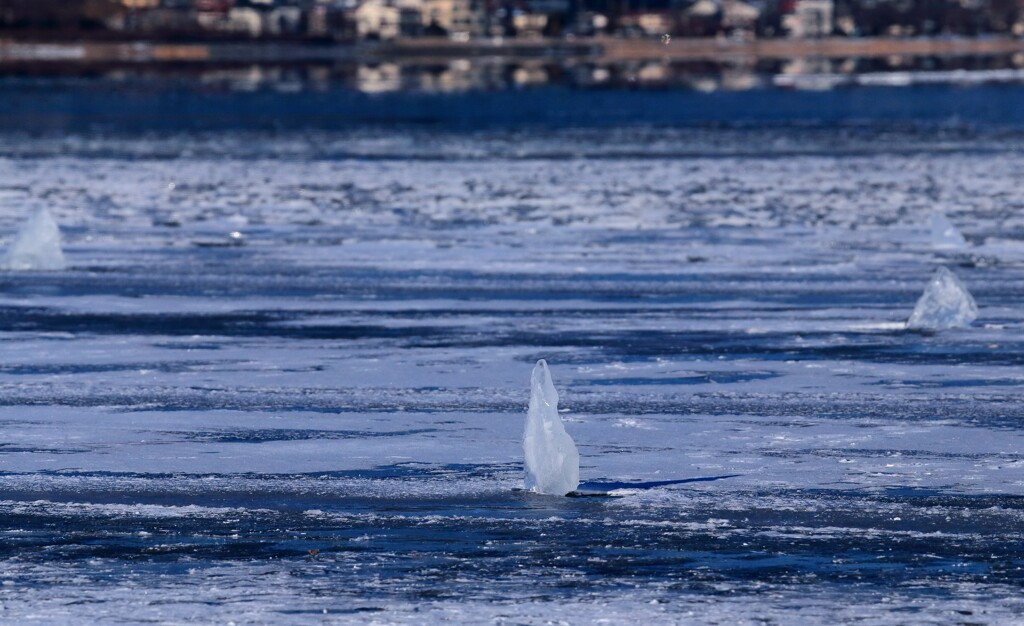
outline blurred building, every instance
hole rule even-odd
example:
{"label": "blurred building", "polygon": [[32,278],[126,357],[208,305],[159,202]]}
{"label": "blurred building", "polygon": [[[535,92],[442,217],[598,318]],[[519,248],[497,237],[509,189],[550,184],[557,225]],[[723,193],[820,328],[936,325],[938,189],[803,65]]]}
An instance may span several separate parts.
{"label": "blurred building", "polygon": [[361,39],[389,40],[401,37],[414,37],[421,36],[423,32],[423,0],[364,0],[355,10],[356,35]]}
{"label": "blurred building", "polygon": [[108,36],[180,39],[265,39],[345,41],[423,37],[445,37],[460,41],[492,37],[516,37],[528,39],[606,35],[637,38],[730,36],[739,38],[770,37],[819,38],[833,36],[969,36],[1000,32],[1024,37],[1024,0],[0,0],[0,35],[45,32],[70,37],[79,32],[104,33]]}
{"label": "blurred building", "polygon": [[722,27],[728,33],[734,35],[741,35],[745,37],[755,37],[758,23],[762,13],[762,9],[742,0],[724,0],[722,8]]}
{"label": "blurred building", "polygon": [[792,4],[793,10],[783,18],[782,23],[783,28],[790,37],[799,38],[818,38],[831,35],[834,29],[833,19],[834,13],[834,0],[797,0]]}
{"label": "blurred building", "polygon": [[457,40],[465,40],[485,36],[487,29],[487,15],[483,0],[424,0],[423,7],[423,16],[424,25]]}

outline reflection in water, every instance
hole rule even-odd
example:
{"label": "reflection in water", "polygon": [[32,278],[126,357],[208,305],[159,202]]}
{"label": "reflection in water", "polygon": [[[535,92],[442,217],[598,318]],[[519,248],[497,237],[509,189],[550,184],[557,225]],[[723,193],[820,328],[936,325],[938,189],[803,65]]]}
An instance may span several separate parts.
{"label": "reflection in water", "polygon": [[369,94],[399,92],[450,93],[518,89],[540,86],[613,89],[674,89],[707,92],[778,88],[825,90],[849,86],[894,86],[934,83],[1024,83],[1024,53],[1004,56],[955,57],[821,58],[801,58],[784,60],[731,58],[720,61],[638,61],[606,63],[577,59],[443,59],[428,61],[325,62],[294,64],[270,64],[171,66],[152,65],[88,66],[55,63],[0,66],[0,79],[42,75],[87,76],[116,80],[186,78],[215,89],[246,91],[270,90],[283,92],[327,90],[340,86]]}

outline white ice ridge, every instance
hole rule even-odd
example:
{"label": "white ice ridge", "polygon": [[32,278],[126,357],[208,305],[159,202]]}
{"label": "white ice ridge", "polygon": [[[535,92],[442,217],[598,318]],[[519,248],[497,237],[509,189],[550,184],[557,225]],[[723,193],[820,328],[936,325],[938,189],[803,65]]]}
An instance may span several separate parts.
{"label": "white ice ridge", "polygon": [[938,330],[952,328],[967,327],[975,320],[978,314],[977,305],[963,282],[952,272],[944,267],[940,267],[931,278],[906,324],[906,329],[919,330]]}
{"label": "white ice ridge", "polygon": [[44,206],[28,218],[21,227],[13,244],[9,247],[0,265],[5,270],[63,270],[66,266],[64,255],[61,248],[59,227],[51,214]]}
{"label": "white ice ridge", "polygon": [[960,248],[966,246],[966,241],[963,236],[952,222],[948,218],[944,213],[937,211],[932,213],[930,222],[931,230],[931,239],[932,245],[936,247],[953,248]]}
{"label": "white ice ridge", "polygon": [[546,361],[542,359],[537,362],[531,376],[531,394],[523,441],[526,471],[525,486],[527,490],[542,494],[563,496],[577,489],[579,485],[579,454],[573,439],[566,431],[558,411],[558,394],[554,387]]}

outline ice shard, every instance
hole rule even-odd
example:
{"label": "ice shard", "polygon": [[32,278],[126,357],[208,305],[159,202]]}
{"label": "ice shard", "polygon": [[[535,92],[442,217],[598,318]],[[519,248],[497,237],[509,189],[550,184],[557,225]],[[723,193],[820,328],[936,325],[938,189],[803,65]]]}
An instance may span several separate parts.
{"label": "ice shard", "polygon": [[961,248],[966,246],[966,241],[954,224],[950,221],[946,215],[937,211],[932,214],[930,223],[931,229],[931,240],[933,246],[943,248]]}
{"label": "ice shard", "polygon": [[28,218],[20,229],[13,244],[8,248],[0,266],[7,270],[63,270],[66,266],[64,255],[61,247],[59,227],[51,214],[44,206]]}
{"label": "ice shard", "polygon": [[969,326],[976,318],[979,312],[976,303],[964,284],[953,272],[944,267],[940,267],[931,278],[906,324],[906,328],[912,330],[938,330]]}
{"label": "ice shard", "polygon": [[573,439],[566,431],[558,411],[558,394],[554,387],[546,362],[542,359],[538,361],[532,373],[531,384],[531,394],[523,441],[526,471],[525,486],[527,490],[542,494],[563,496],[577,489],[579,485],[579,454]]}

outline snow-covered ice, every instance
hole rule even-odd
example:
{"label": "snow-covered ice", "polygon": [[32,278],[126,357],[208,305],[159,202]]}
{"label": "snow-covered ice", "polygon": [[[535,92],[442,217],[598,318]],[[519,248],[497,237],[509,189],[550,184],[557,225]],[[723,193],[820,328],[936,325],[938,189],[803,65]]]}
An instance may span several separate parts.
{"label": "snow-covered ice", "polygon": [[951,271],[945,267],[939,267],[927,284],[906,324],[906,328],[912,330],[926,330],[931,331],[967,327],[978,317],[977,304],[964,283]]}
{"label": "snow-covered ice", "polygon": [[531,376],[531,393],[523,440],[525,467],[525,488],[536,493],[563,496],[577,489],[580,481],[580,460],[578,450],[572,438],[566,431],[558,410],[558,395],[553,383],[546,361],[542,359],[536,363]]}
{"label": "snow-covered ice", "polygon": [[56,271],[65,269],[66,264],[61,245],[60,230],[50,211],[45,207],[40,207],[33,212],[21,226],[15,238],[6,251],[0,264],[3,269],[17,271]]}

